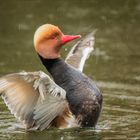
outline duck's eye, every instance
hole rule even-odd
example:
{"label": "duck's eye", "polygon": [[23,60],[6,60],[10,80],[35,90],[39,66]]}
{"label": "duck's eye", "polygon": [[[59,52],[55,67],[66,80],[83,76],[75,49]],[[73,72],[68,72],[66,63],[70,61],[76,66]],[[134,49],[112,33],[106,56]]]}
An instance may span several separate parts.
{"label": "duck's eye", "polygon": [[53,33],[51,36],[51,39],[55,39],[58,38],[59,34],[56,32],[57,33]]}
{"label": "duck's eye", "polygon": [[51,38],[51,39],[55,39],[56,37],[56,35],[52,35]]}

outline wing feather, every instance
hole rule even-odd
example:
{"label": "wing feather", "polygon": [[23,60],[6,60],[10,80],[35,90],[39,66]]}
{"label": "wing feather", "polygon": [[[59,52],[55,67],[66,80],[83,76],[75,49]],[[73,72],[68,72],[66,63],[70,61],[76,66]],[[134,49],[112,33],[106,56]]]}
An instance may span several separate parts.
{"label": "wing feather", "polygon": [[65,61],[69,64],[76,68],[82,72],[84,67],[85,62],[88,58],[91,53],[94,49],[95,37],[94,38],[95,31],[93,31],[93,32],[89,34],[86,36],[76,44],[73,47],[69,53]]}
{"label": "wing feather", "polygon": [[4,100],[4,101],[13,115],[20,120],[25,123],[27,128],[35,128],[35,127],[41,130],[43,130],[49,127],[50,126],[52,121],[58,116],[63,113],[64,109],[67,107],[66,94],[64,90],[57,85],[51,80],[49,76],[48,76],[44,73],[40,71],[40,72],[27,73],[25,72],[7,75],[1,78],[0,79],[0,94]]}

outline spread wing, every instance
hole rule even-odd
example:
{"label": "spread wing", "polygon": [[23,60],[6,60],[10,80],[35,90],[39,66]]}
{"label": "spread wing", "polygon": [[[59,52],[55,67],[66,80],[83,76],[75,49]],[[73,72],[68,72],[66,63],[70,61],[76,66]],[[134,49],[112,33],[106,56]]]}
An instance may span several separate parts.
{"label": "spread wing", "polygon": [[65,109],[69,106],[67,106],[66,95],[65,91],[57,85],[44,73],[40,71],[39,72],[35,72],[29,73],[24,72],[20,73],[12,74],[0,78],[0,95],[1,95],[12,114],[26,125],[27,128],[33,128],[43,130],[51,125],[51,122],[58,116],[62,114]]}
{"label": "spread wing", "polygon": [[76,68],[82,72],[83,70],[84,65],[86,60],[89,56],[90,54],[94,49],[95,37],[94,38],[95,31],[93,31],[93,32],[89,34],[86,36],[76,44],[73,47],[69,53],[65,61],[69,64]]}

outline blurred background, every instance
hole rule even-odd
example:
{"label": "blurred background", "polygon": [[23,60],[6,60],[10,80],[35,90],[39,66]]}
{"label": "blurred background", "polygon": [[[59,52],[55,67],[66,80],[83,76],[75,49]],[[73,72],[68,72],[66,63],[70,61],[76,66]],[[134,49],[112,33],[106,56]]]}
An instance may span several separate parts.
{"label": "blurred background", "polygon": [[[60,27],[63,32],[67,34],[80,34],[83,36],[97,28],[96,36],[95,49],[85,66],[84,72],[90,77],[96,81],[102,92],[104,97],[103,110],[96,129],[91,128],[87,129],[54,130],[50,130],[41,133],[33,132],[28,133],[21,130],[15,130],[11,129],[12,125],[16,122],[15,118],[10,114],[2,100],[0,98],[0,138],[5,139],[41,139],[46,138],[55,140],[56,139],[71,139],[88,140],[92,139],[101,140],[99,139],[107,140],[140,139],[140,135],[139,131],[140,125],[140,53],[140,0],[69,0],[10,0],[12,1],[6,0],[4,1],[0,0],[0,76],[5,74],[23,71],[33,71],[42,70],[46,72],[34,50],[33,43],[33,36],[36,29],[41,25],[47,23],[51,23]],[[62,51],[62,56],[65,58],[68,52],[76,42],[76,41],[66,45]]]}

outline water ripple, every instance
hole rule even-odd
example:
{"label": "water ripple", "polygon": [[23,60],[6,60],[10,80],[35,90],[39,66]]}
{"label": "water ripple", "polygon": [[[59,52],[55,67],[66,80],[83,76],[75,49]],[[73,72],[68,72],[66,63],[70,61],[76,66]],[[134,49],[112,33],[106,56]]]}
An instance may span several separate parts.
{"label": "water ripple", "polygon": [[96,83],[98,83],[98,84],[101,88],[112,89],[117,89],[128,90],[133,91],[140,92],[140,85],[136,85],[135,83],[135,85],[129,84],[120,83],[110,82],[106,82],[100,81]]}

